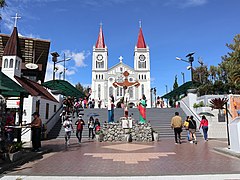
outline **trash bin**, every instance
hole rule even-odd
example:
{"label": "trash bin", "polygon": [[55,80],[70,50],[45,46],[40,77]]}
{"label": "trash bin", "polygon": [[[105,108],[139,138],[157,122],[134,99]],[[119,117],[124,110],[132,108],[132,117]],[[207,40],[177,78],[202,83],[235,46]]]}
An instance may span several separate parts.
{"label": "trash bin", "polygon": [[240,118],[236,118],[229,124],[229,128],[230,142],[230,149],[237,152],[240,152]]}

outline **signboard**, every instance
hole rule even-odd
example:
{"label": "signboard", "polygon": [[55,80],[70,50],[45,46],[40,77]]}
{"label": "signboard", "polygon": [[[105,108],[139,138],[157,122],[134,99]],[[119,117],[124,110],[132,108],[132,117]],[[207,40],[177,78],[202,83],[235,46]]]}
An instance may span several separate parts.
{"label": "signboard", "polygon": [[240,95],[231,95],[229,100],[230,104],[230,105],[229,109],[232,116],[232,119],[234,119],[239,116],[240,116]]}
{"label": "signboard", "polygon": [[122,119],[122,127],[123,129],[127,129],[132,128],[132,120],[130,119],[131,120],[127,119]]}
{"label": "signboard", "polygon": [[7,102],[7,108],[19,108],[20,102],[20,100],[16,99],[8,99]]}

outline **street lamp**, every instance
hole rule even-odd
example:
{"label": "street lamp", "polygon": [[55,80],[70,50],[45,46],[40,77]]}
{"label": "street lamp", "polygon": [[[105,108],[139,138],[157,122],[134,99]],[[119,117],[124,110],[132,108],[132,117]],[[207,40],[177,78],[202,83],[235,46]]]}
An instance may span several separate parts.
{"label": "street lamp", "polygon": [[53,69],[53,80],[55,80],[55,73],[56,67],[55,67],[57,63],[64,62],[64,66],[63,77],[64,75],[63,80],[65,80],[65,73],[66,69],[65,66],[65,62],[70,60],[72,58],[67,58],[66,60],[65,56],[65,52],[64,55],[64,59],[59,61],[56,59],[60,56],[57,52],[53,52],[51,53],[52,57],[52,60],[54,64]]}
{"label": "street lamp", "polygon": [[152,109],[152,95],[153,87],[152,89],[151,87],[150,92],[151,98],[150,96],[151,100],[150,98],[151,107]]}
{"label": "street lamp", "polygon": [[185,76],[184,72],[181,72],[181,73],[183,77],[183,85],[185,82]]}
{"label": "street lamp", "polygon": [[194,60],[194,57],[193,56],[195,52],[191,52],[193,53],[189,53],[189,54],[185,56],[189,59],[187,60],[185,60],[179,57],[176,57],[176,60],[178,60],[186,62],[190,64],[191,74],[191,80],[193,83],[193,65],[192,64]]}
{"label": "street lamp", "polygon": [[155,104],[154,102],[155,105],[155,109],[157,107],[156,98],[156,87],[154,87],[153,90],[153,92],[155,96]]}
{"label": "street lamp", "polygon": [[229,130],[229,125],[228,112],[228,98],[226,94],[225,93],[224,97],[227,101],[225,103],[226,119],[227,123],[226,121],[227,125],[227,133],[228,147],[229,149],[230,143]]}

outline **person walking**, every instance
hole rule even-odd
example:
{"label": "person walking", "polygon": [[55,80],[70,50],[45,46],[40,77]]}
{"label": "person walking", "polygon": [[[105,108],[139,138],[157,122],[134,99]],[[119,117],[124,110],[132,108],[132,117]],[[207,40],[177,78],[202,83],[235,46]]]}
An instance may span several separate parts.
{"label": "person walking", "polygon": [[65,132],[65,145],[68,146],[70,145],[70,142],[71,132],[72,130],[74,134],[74,130],[72,124],[72,123],[71,119],[68,115],[66,119],[63,124],[63,125]]}
{"label": "person walking", "polygon": [[75,124],[76,126],[77,124],[76,132],[76,136],[78,139],[79,145],[81,143],[82,135],[83,127],[85,124],[84,120],[82,119],[82,115],[79,115],[78,119]]}
{"label": "person walking", "polygon": [[93,140],[94,138],[94,118],[91,116],[88,122],[89,134],[89,141],[91,137],[91,135]]}
{"label": "person walking", "polygon": [[10,126],[14,126],[15,124],[15,111],[13,110],[11,110],[9,115],[7,116],[5,125],[5,129],[7,140],[8,143],[11,144],[13,143],[14,137],[14,133],[13,128],[9,127]]}
{"label": "person walking", "polygon": [[38,112],[34,112],[32,115],[34,119],[33,120],[30,124],[32,132],[32,148],[33,148],[32,150],[36,152],[40,151],[41,145],[41,135],[42,119],[41,121],[40,116]]}
{"label": "person walking", "polygon": [[202,128],[203,130],[204,137],[205,141],[208,141],[208,121],[204,115],[202,116],[202,120],[201,120],[199,129]]}
{"label": "person walking", "polygon": [[[189,126],[190,138],[190,143],[193,143],[197,144],[196,131],[196,122],[193,117],[194,116],[190,116],[189,122]],[[194,137],[194,141],[193,139]]]}
{"label": "person walking", "polygon": [[179,144],[177,143],[181,144],[181,140],[182,124],[182,118],[180,117],[178,112],[175,112],[175,116],[171,119],[171,128],[174,129],[175,139],[175,144]]}
{"label": "person walking", "polygon": [[183,125],[184,126],[186,131],[187,131],[187,137],[188,141],[190,141],[190,137],[189,126],[189,118],[190,118],[188,115]]}
{"label": "person walking", "polygon": [[100,130],[100,123],[98,118],[96,118],[95,121],[94,125],[95,133]]}

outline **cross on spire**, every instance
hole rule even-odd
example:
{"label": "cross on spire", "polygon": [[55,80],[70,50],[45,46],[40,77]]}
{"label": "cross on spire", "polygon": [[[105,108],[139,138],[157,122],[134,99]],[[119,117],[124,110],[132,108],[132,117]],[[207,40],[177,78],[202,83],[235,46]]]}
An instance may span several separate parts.
{"label": "cross on spire", "polygon": [[119,58],[120,62],[122,62],[123,58],[121,55]]}
{"label": "cross on spire", "polygon": [[17,20],[21,18],[22,17],[18,16],[17,12],[14,18],[13,16],[12,18],[15,19],[14,26],[15,27],[17,27]]}
{"label": "cross on spire", "polygon": [[139,20],[139,27],[142,28],[142,22],[143,21]]}

